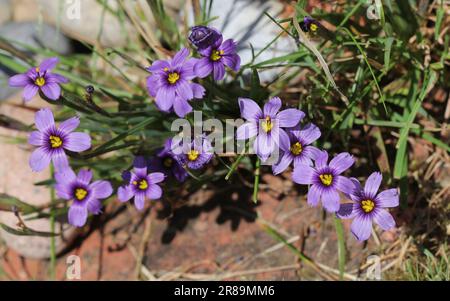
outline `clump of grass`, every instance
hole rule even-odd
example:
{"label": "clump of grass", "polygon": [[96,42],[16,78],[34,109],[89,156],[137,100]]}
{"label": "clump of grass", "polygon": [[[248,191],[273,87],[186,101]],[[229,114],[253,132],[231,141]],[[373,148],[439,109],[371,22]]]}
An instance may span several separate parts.
{"label": "clump of grass", "polygon": [[450,255],[450,251],[447,244],[443,244],[439,250],[436,254],[431,253],[429,250],[425,249],[418,257],[414,258],[408,258],[404,264],[407,279],[413,281],[450,281],[450,264],[449,259]]}

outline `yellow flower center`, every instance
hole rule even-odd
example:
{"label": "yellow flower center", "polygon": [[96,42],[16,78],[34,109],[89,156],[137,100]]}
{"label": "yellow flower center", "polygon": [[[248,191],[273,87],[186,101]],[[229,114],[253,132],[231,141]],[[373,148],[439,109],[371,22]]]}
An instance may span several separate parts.
{"label": "yellow flower center", "polygon": [[138,186],[139,189],[142,190],[146,190],[148,187],[148,182],[144,179],[143,179],[138,182],[139,181],[133,181],[133,185]]}
{"label": "yellow flower center", "polygon": [[86,197],[88,193],[85,189],[81,188],[77,188],[75,191],[75,196],[78,201],[83,201]]}
{"label": "yellow flower center", "polygon": [[49,138],[50,143],[52,148],[58,148],[62,146],[63,142],[61,138],[60,137],[51,135]]}
{"label": "yellow flower center", "polygon": [[302,153],[303,149],[302,144],[300,142],[296,142],[296,143],[292,145],[290,149],[291,153],[295,155],[296,156],[300,155]]}
{"label": "yellow flower center", "polygon": [[333,180],[333,176],[330,174],[321,174],[319,177],[323,185],[328,186],[330,186],[332,184]]}
{"label": "yellow flower center", "polygon": [[164,159],[163,164],[166,168],[168,168],[172,167],[173,163],[173,159],[169,158],[165,158],[167,159]]}
{"label": "yellow flower center", "polygon": [[271,120],[271,117],[267,116],[263,122],[262,123],[262,129],[267,133],[271,131],[273,127],[273,124]]}
{"label": "yellow flower center", "polygon": [[368,200],[364,200],[361,202],[361,206],[362,210],[366,213],[369,213],[373,211],[375,207],[375,204],[373,200],[367,199]]}
{"label": "yellow flower center", "polygon": [[39,77],[35,80],[35,84],[40,87],[44,86],[46,82],[44,78],[43,77]]}
{"label": "yellow flower center", "polygon": [[191,161],[196,161],[198,159],[199,155],[200,155],[198,151],[194,150],[192,150],[186,155],[188,156],[188,160]]}
{"label": "yellow flower center", "polygon": [[213,51],[212,52],[210,58],[213,61],[217,61],[221,59],[224,54],[224,51],[222,50],[218,51],[220,50],[215,50]]}
{"label": "yellow flower center", "polygon": [[314,32],[317,31],[318,27],[316,24],[312,24],[311,23],[310,30]]}
{"label": "yellow flower center", "polygon": [[174,72],[168,74],[168,78],[167,79],[169,83],[173,85],[174,84],[180,79],[180,75],[178,73]]}

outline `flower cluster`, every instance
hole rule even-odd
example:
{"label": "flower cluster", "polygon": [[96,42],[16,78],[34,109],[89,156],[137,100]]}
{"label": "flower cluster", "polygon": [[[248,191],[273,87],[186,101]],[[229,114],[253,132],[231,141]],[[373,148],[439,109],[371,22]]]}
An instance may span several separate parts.
{"label": "flower cluster", "polygon": [[78,177],[70,167],[66,151],[77,153],[85,151],[91,148],[91,139],[88,134],[74,131],[79,125],[80,121],[78,117],[74,117],[60,123],[59,127],[55,125],[54,117],[51,110],[46,108],[38,111],[35,116],[35,125],[38,130],[31,133],[29,137],[29,143],[37,148],[31,155],[29,163],[32,170],[36,172],[42,171],[50,165],[50,161],[54,164],[56,185],[55,186],[58,197],[72,202],[68,215],[69,223],[77,227],[81,227],[86,223],[88,212],[95,214],[100,214],[102,206],[100,200],[105,199],[112,195],[113,191],[111,184],[107,181],[97,181],[91,184],[90,183],[93,176],[92,172],[88,170],[80,170]]}
{"label": "flower cluster", "polygon": [[[292,180],[297,184],[309,186],[307,201],[310,206],[318,206],[320,202],[326,211],[334,214],[343,219],[353,219],[351,231],[358,240],[366,240],[370,237],[373,221],[386,231],[395,226],[395,221],[386,208],[398,207],[399,197],[397,189],[389,189],[378,194],[382,179],[381,173],[373,173],[363,187],[355,178],[349,178],[344,175],[355,163],[353,156],[348,153],[337,154],[329,161],[329,153],[314,146],[321,135],[320,129],[312,123],[302,124],[306,113],[294,108],[282,109],[282,100],[274,96],[262,107],[250,98],[238,98],[241,116],[246,122],[237,129],[236,140],[254,140],[252,145],[255,152],[262,161],[267,161],[273,153],[281,154],[271,170],[277,176],[293,165]],[[85,226],[89,213],[101,214],[102,200],[109,198],[114,193],[110,182],[102,180],[91,183],[93,176],[91,171],[82,169],[76,174],[70,167],[67,154],[83,152],[91,148],[91,138],[87,133],[74,132],[80,123],[79,117],[74,117],[62,122],[57,127],[51,109],[42,109],[36,113],[35,122],[37,130],[31,133],[28,143],[37,147],[30,157],[30,167],[35,172],[43,171],[52,161],[55,168],[56,190],[59,197],[71,202],[68,217],[69,223],[77,227]],[[227,67],[235,72],[239,71],[241,62],[236,49],[237,43],[230,39],[224,41],[221,33],[216,29],[204,26],[194,26],[188,40],[195,46],[200,58],[190,57],[190,51],[186,48],[181,49],[172,59],[155,61],[147,70],[152,74],[147,79],[147,91],[154,99],[159,110],[168,113],[173,112],[181,118],[193,111],[189,101],[203,98],[207,90],[193,80],[211,75],[213,80],[218,81],[224,78]],[[124,183],[117,191],[118,199],[122,202],[133,200],[137,210],[144,210],[146,200],[159,200],[163,194],[162,183],[171,178],[183,183],[189,176],[190,171],[203,169],[215,156],[210,142],[204,135],[182,142],[179,137],[166,140],[164,146],[148,159],[141,156],[136,157],[132,168],[122,173]],[[12,87],[24,87],[24,100],[29,101],[39,90],[50,100],[59,100],[61,93],[60,83],[69,82],[62,76],[50,72],[59,61],[56,57],[44,61],[39,67],[12,77],[9,82]],[[350,202],[342,202],[345,198]]]}
{"label": "flower cluster", "polygon": [[289,109],[279,112],[282,105],[281,99],[276,97],[269,100],[264,106],[262,111],[256,102],[250,99],[239,98],[239,106],[241,111],[241,115],[247,122],[237,129],[237,140],[245,140],[256,136],[254,144],[254,150],[261,159],[265,161],[274,152],[275,148],[280,146],[280,144],[289,144],[289,138],[285,129],[296,126],[304,118],[305,114],[299,110],[295,109]]}
{"label": "flower cluster", "polygon": [[180,162],[177,157],[172,150],[172,138],[166,140],[163,148],[157,152],[156,157],[152,158],[149,165],[152,170],[158,171],[164,173],[167,177],[172,176],[179,182],[183,182],[187,179],[188,175],[187,171],[183,167],[183,166]]}
{"label": "flower cluster", "polygon": [[158,152],[156,156],[147,160],[143,157],[136,157],[133,164],[133,171],[127,171],[122,174],[122,178],[126,184],[118,189],[118,197],[121,202],[126,202],[130,200],[134,197],[134,204],[138,210],[143,210],[146,199],[153,200],[161,199],[162,191],[158,184],[164,181],[166,177],[173,177],[179,182],[184,182],[188,176],[187,169],[198,170],[202,168],[211,161],[213,157],[212,148],[210,143],[205,137],[201,136],[183,145],[179,139],[168,139],[165,144],[163,149]]}
{"label": "flower cluster", "polygon": [[225,77],[225,65],[237,72],[240,68],[240,58],[236,52],[236,43],[230,39],[223,42],[223,37],[217,30],[203,26],[197,26],[192,29],[189,39],[193,45],[195,45],[202,58],[189,58],[190,52],[187,48],[183,48],[171,60],[157,60],[146,70],[152,74],[147,79],[147,88],[148,92],[155,100],[156,105],[160,111],[166,112],[170,112],[174,111],[177,116],[182,118],[191,113],[193,109],[189,102],[194,99],[202,99],[207,91],[199,84],[192,81],[196,78],[204,78],[213,73],[214,80],[219,81]]}
{"label": "flower cluster", "polygon": [[[96,215],[101,213],[102,204],[100,200],[110,197],[114,191],[109,181],[97,181],[90,184],[93,176],[91,171],[82,169],[77,176],[70,167],[66,151],[77,153],[83,152],[91,148],[91,139],[88,134],[74,131],[79,125],[81,120],[77,117],[73,117],[56,125],[53,114],[50,109],[45,108],[38,111],[35,115],[35,124],[37,131],[33,131],[29,136],[28,143],[36,147],[29,160],[29,165],[34,172],[40,172],[46,169],[52,161],[54,167],[56,183],[55,187],[58,197],[72,202],[68,214],[68,222],[75,227],[81,227],[85,225],[89,212]],[[59,84],[64,84],[70,82],[64,76],[51,72],[59,62],[59,58],[50,58],[45,60],[37,67],[29,69],[26,73],[13,76],[9,80],[9,86],[14,87],[24,87],[23,100],[28,103],[40,90],[49,100],[57,101],[61,96],[61,88]]]}
{"label": "flower cluster", "polygon": [[189,53],[188,48],[184,48],[176,54],[172,60],[165,61],[161,60],[155,61],[152,66],[146,69],[153,74],[147,78],[147,86],[149,94],[155,98],[157,107],[162,111],[167,112],[174,111],[180,117],[184,117],[193,110],[188,101],[194,98],[201,99],[205,95],[205,90],[201,85],[191,82],[196,77],[194,70],[195,59],[188,59]]}
{"label": "flower cluster", "polygon": [[[291,180],[296,183],[309,186],[307,201],[310,206],[316,207],[321,202],[326,212],[335,213],[341,218],[355,218],[352,224],[352,232],[358,240],[367,240],[371,234],[372,219],[384,230],[388,230],[394,227],[395,223],[391,215],[384,208],[398,207],[399,197],[397,189],[390,189],[376,196],[377,191],[381,183],[381,174],[375,173],[370,176],[363,191],[357,180],[348,178],[342,175],[346,171],[356,162],[353,156],[348,153],[341,153],[337,155],[329,162],[329,156],[327,152],[311,145],[321,137],[320,129],[312,123],[303,126],[299,124],[306,114],[296,109],[287,109],[279,112],[283,103],[276,96],[267,102],[262,110],[254,100],[239,98],[239,104],[241,115],[247,122],[237,129],[236,138],[241,141],[256,137],[253,144],[253,149],[261,160],[266,161],[274,152],[279,151],[281,155],[278,162],[273,167],[273,172],[276,176],[286,170],[293,161],[294,167]],[[351,199],[353,203],[341,204],[341,193]]]}

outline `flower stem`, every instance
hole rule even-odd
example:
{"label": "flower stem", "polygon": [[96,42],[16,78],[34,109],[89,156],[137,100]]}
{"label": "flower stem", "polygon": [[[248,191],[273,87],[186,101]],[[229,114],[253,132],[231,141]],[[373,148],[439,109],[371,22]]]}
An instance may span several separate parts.
{"label": "flower stem", "polygon": [[344,280],[345,266],[346,255],[345,244],[345,240],[343,226],[342,222],[339,218],[335,217],[334,218],[334,222],[338,239],[338,260],[339,264],[340,280]]}
{"label": "flower stem", "polygon": [[[56,245],[55,236],[52,235],[50,239],[50,279],[55,281],[56,277]],[[50,231],[53,235],[55,232],[55,211],[54,209],[56,197],[55,196],[55,192],[54,185],[51,185],[50,188],[51,205],[50,208]],[[50,169],[52,180],[54,180],[54,168],[52,164],[51,165]]]}
{"label": "flower stem", "polygon": [[246,155],[245,150],[248,148],[249,144],[247,141],[246,146],[242,152],[237,158],[235,162],[232,164],[231,168],[227,174],[225,178],[226,181],[228,181],[233,173],[234,173],[241,161],[244,157]]}
{"label": "flower stem", "polygon": [[257,203],[258,201],[258,195],[260,176],[260,170],[261,162],[258,156],[255,167],[254,191],[253,192],[253,199],[254,203]]}

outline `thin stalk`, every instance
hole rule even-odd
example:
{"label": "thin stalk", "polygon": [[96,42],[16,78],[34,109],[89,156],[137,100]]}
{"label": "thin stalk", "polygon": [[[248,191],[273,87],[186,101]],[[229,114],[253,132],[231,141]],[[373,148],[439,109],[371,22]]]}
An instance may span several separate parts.
{"label": "thin stalk", "polygon": [[346,28],[341,28],[341,30],[345,32],[352,40],[354,44],[358,49],[362,55],[365,62],[368,67],[374,81],[377,89],[386,114],[388,114],[388,111],[385,102],[385,97],[380,87],[376,76],[368,60],[368,58],[365,52],[360,45],[356,40],[350,31]]}
{"label": "thin stalk", "polygon": [[[50,231],[52,235],[50,239],[50,279],[52,280],[56,280],[56,243],[55,236],[53,235],[55,232],[55,214],[54,208],[56,199],[54,185],[51,185],[50,188],[51,205],[50,210]],[[52,180],[54,180],[54,168],[53,164],[51,164],[50,169]]]}
{"label": "thin stalk", "polygon": [[254,191],[253,192],[253,200],[255,204],[258,202],[258,196],[260,177],[260,170],[261,162],[258,156],[255,167]]}
{"label": "thin stalk", "polygon": [[234,172],[237,168],[240,163],[240,162],[243,158],[245,155],[244,153],[240,155],[236,160],[231,167],[231,168],[227,174],[225,178],[225,180],[229,180],[229,179]]}
{"label": "thin stalk", "polygon": [[298,34],[301,39],[301,43],[316,56],[329,82],[333,87],[340,95],[344,103],[348,106],[349,104],[348,98],[341,92],[334,80],[327,63],[319,51],[303,32],[300,27],[297,17],[297,11],[298,10],[294,9],[294,15],[292,21],[294,27]]}
{"label": "thin stalk", "polygon": [[309,265],[315,265],[311,259],[306,256],[291,243],[290,243],[279,233],[274,229],[265,223],[261,221],[259,223],[266,232],[267,233],[277,240],[281,242],[297,256],[300,260]]}
{"label": "thin stalk", "polygon": [[234,173],[241,161],[243,159],[246,154],[246,150],[249,146],[249,142],[248,141],[244,149],[241,154],[240,154],[236,160],[232,165],[231,168],[227,174],[225,178],[225,180],[227,180],[228,181],[233,173]]}
{"label": "thin stalk", "polygon": [[338,218],[334,216],[334,222],[337,235],[338,239],[338,255],[339,269],[339,273],[340,281],[344,279],[346,259],[345,241],[344,232],[342,221]]}

